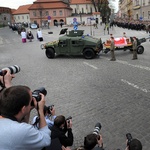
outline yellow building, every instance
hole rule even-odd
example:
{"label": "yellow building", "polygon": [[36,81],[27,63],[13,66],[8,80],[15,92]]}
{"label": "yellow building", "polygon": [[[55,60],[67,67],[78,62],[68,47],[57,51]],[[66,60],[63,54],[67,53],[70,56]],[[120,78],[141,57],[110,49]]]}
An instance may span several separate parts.
{"label": "yellow building", "polygon": [[133,18],[133,14],[132,7],[133,9],[133,4],[132,0],[127,0],[127,14],[128,18]]}

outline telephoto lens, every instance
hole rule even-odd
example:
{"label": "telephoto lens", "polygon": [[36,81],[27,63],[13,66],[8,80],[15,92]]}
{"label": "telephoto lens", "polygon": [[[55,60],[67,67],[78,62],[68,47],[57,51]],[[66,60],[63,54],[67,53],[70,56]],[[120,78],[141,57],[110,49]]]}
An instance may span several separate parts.
{"label": "telephoto lens", "polygon": [[21,69],[20,68],[18,65],[12,65],[14,66],[7,67],[0,70],[0,75],[3,76],[8,72],[6,71],[10,71],[10,74],[15,74],[19,72],[20,72]]}
{"label": "telephoto lens", "polygon": [[99,123],[96,123],[93,133],[97,135],[100,133],[101,127],[101,123],[97,122]]}
{"label": "telephoto lens", "polygon": [[128,146],[131,141],[132,141],[132,137],[131,133],[128,133],[127,132],[126,137],[128,141],[127,140],[127,144]]}

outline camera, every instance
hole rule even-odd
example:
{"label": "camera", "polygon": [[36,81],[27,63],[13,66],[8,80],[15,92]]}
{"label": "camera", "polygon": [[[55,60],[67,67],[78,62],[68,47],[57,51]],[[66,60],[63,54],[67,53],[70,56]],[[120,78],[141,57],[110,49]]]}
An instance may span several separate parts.
{"label": "camera", "polygon": [[7,67],[0,70],[0,75],[3,76],[7,73],[7,70],[10,71],[10,74],[15,74],[19,72],[20,71],[20,67],[17,65],[12,65],[14,66]]}
{"label": "camera", "polygon": [[[47,94],[47,92],[45,88],[43,87],[41,87],[37,89],[32,92],[32,97],[34,97],[38,103],[41,99],[41,97],[40,93],[42,93],[45,97]],[[33,100],[31,104],[33,107],[34,105]]]}
{"label": "camera", "polygon": [[49,105],[51,106],[47,106],[47,110],[49,115],[51,115],[51,112],[54,106],[55,105]]}
{"label": "camera", "polygon": [[127,144],[128,146],[131,141],[132,141],[132,137],[131,133],[128,133],[127,132],[126,137],[128,141],[127,140]]}
{"label": "camera", "polygon": [[70,123],[70,119],[72,119],[72,117],[70,116],[66,118],[66,122],[69,123]]}
{"label": "camera", "polygon": [[97,135],[97,139],[99,140],[100,139],[100,135],[99,135],[102,125],[101,127],[101,123],[97,122],[93,131],[93,134]]}

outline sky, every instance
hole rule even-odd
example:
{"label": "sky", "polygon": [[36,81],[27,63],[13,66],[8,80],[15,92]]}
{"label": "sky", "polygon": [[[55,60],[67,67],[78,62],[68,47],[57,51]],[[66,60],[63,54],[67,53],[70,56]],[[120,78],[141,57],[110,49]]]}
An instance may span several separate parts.
{"label": "sky", "polygon": [[37,1],[35,0],[0,0],[0,6],[3,7],[8,7],[14,9],[18,9],[18,7],[22,5],[33,4],[34,1]]}
{"label": "sky", "polygon": [[[0,0],[0,6],[4,7],[8,7],[14,9],[18,9],[18,7],[22,5],[33,4],[34,1],[37,1],[35,0]],[[118,9],[118,1],[120,0],[108,0],[111,5],[115,6],[115,10],[117,13]]]}
{"label": "sky", "polygon": [[109,4],[109,7],[112,9],[114,9],[114,12],[117,13],[119,8],[119,0],[108,0]]}

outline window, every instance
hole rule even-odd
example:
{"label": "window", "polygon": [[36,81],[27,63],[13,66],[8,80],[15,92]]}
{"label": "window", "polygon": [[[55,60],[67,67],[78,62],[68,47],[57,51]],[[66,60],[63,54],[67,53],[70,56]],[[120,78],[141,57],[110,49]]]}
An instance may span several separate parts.
{"label": "window", "polygon": [[65,41],[61,41],[60,39],[59,43],[60,47],[61,45],[62,47],[67,45],[66,39]]}
{"label": "window", "polygon": [[84,13],[84,9],[82,7],[82,13]]}
{"label": "window", "polygon": [[20,16],[18,16],[18,19],[20,19]]}
{"label": "window", "polygon": [[36,16],[36,12],[34,10],[33,15],[35,18]]}
{"label": "window", "polygon": [[88,5],[86,3],[86,9],[88,9]]}
{"label": "window", "polygon": [[64,15],[62,14],[62,10],[60,10],[59,13],[60,16]]}
{"label": "window", "polygon": [[24,19],[24,16],[22,16],[22,19]]}
{"label": "window", "polygon": [[90,13],[92,13],[92,6],[90,9]]}
{"label": "window", "polygon": [[49,16],[49,11],[46,11],[46,16]]}
{"label": "window", "polygon": [[143,5],[145,5],[145,0],[143,0]]}
{"label": "window", "polygon": [[150,19],[150,11],[148,11],[148,19]]}
{"label": "window", "polygon": [[77,11],[75,7],[75,14],[77,14]]}
{"label": "window", "polygon": [[27,20],[29,18],[27,15]]}
{"label": "window", "polygon": [[56,11],[53,11],[53,16],[56,16]]}
{"label": "window", "polygon": [[39,11],[40,15],[41,17],[42,15],[42,11]]}
{"label": "window", "polygon": [[135,3],[136,6],[139,5],[139,0],[136,0]]}
{"label": "window", "polygon": [[79,40],[75,41],[72,41],[72,46],[74,47],[78,47],[79,45],[83,45],[83,41],[77,41]]}

